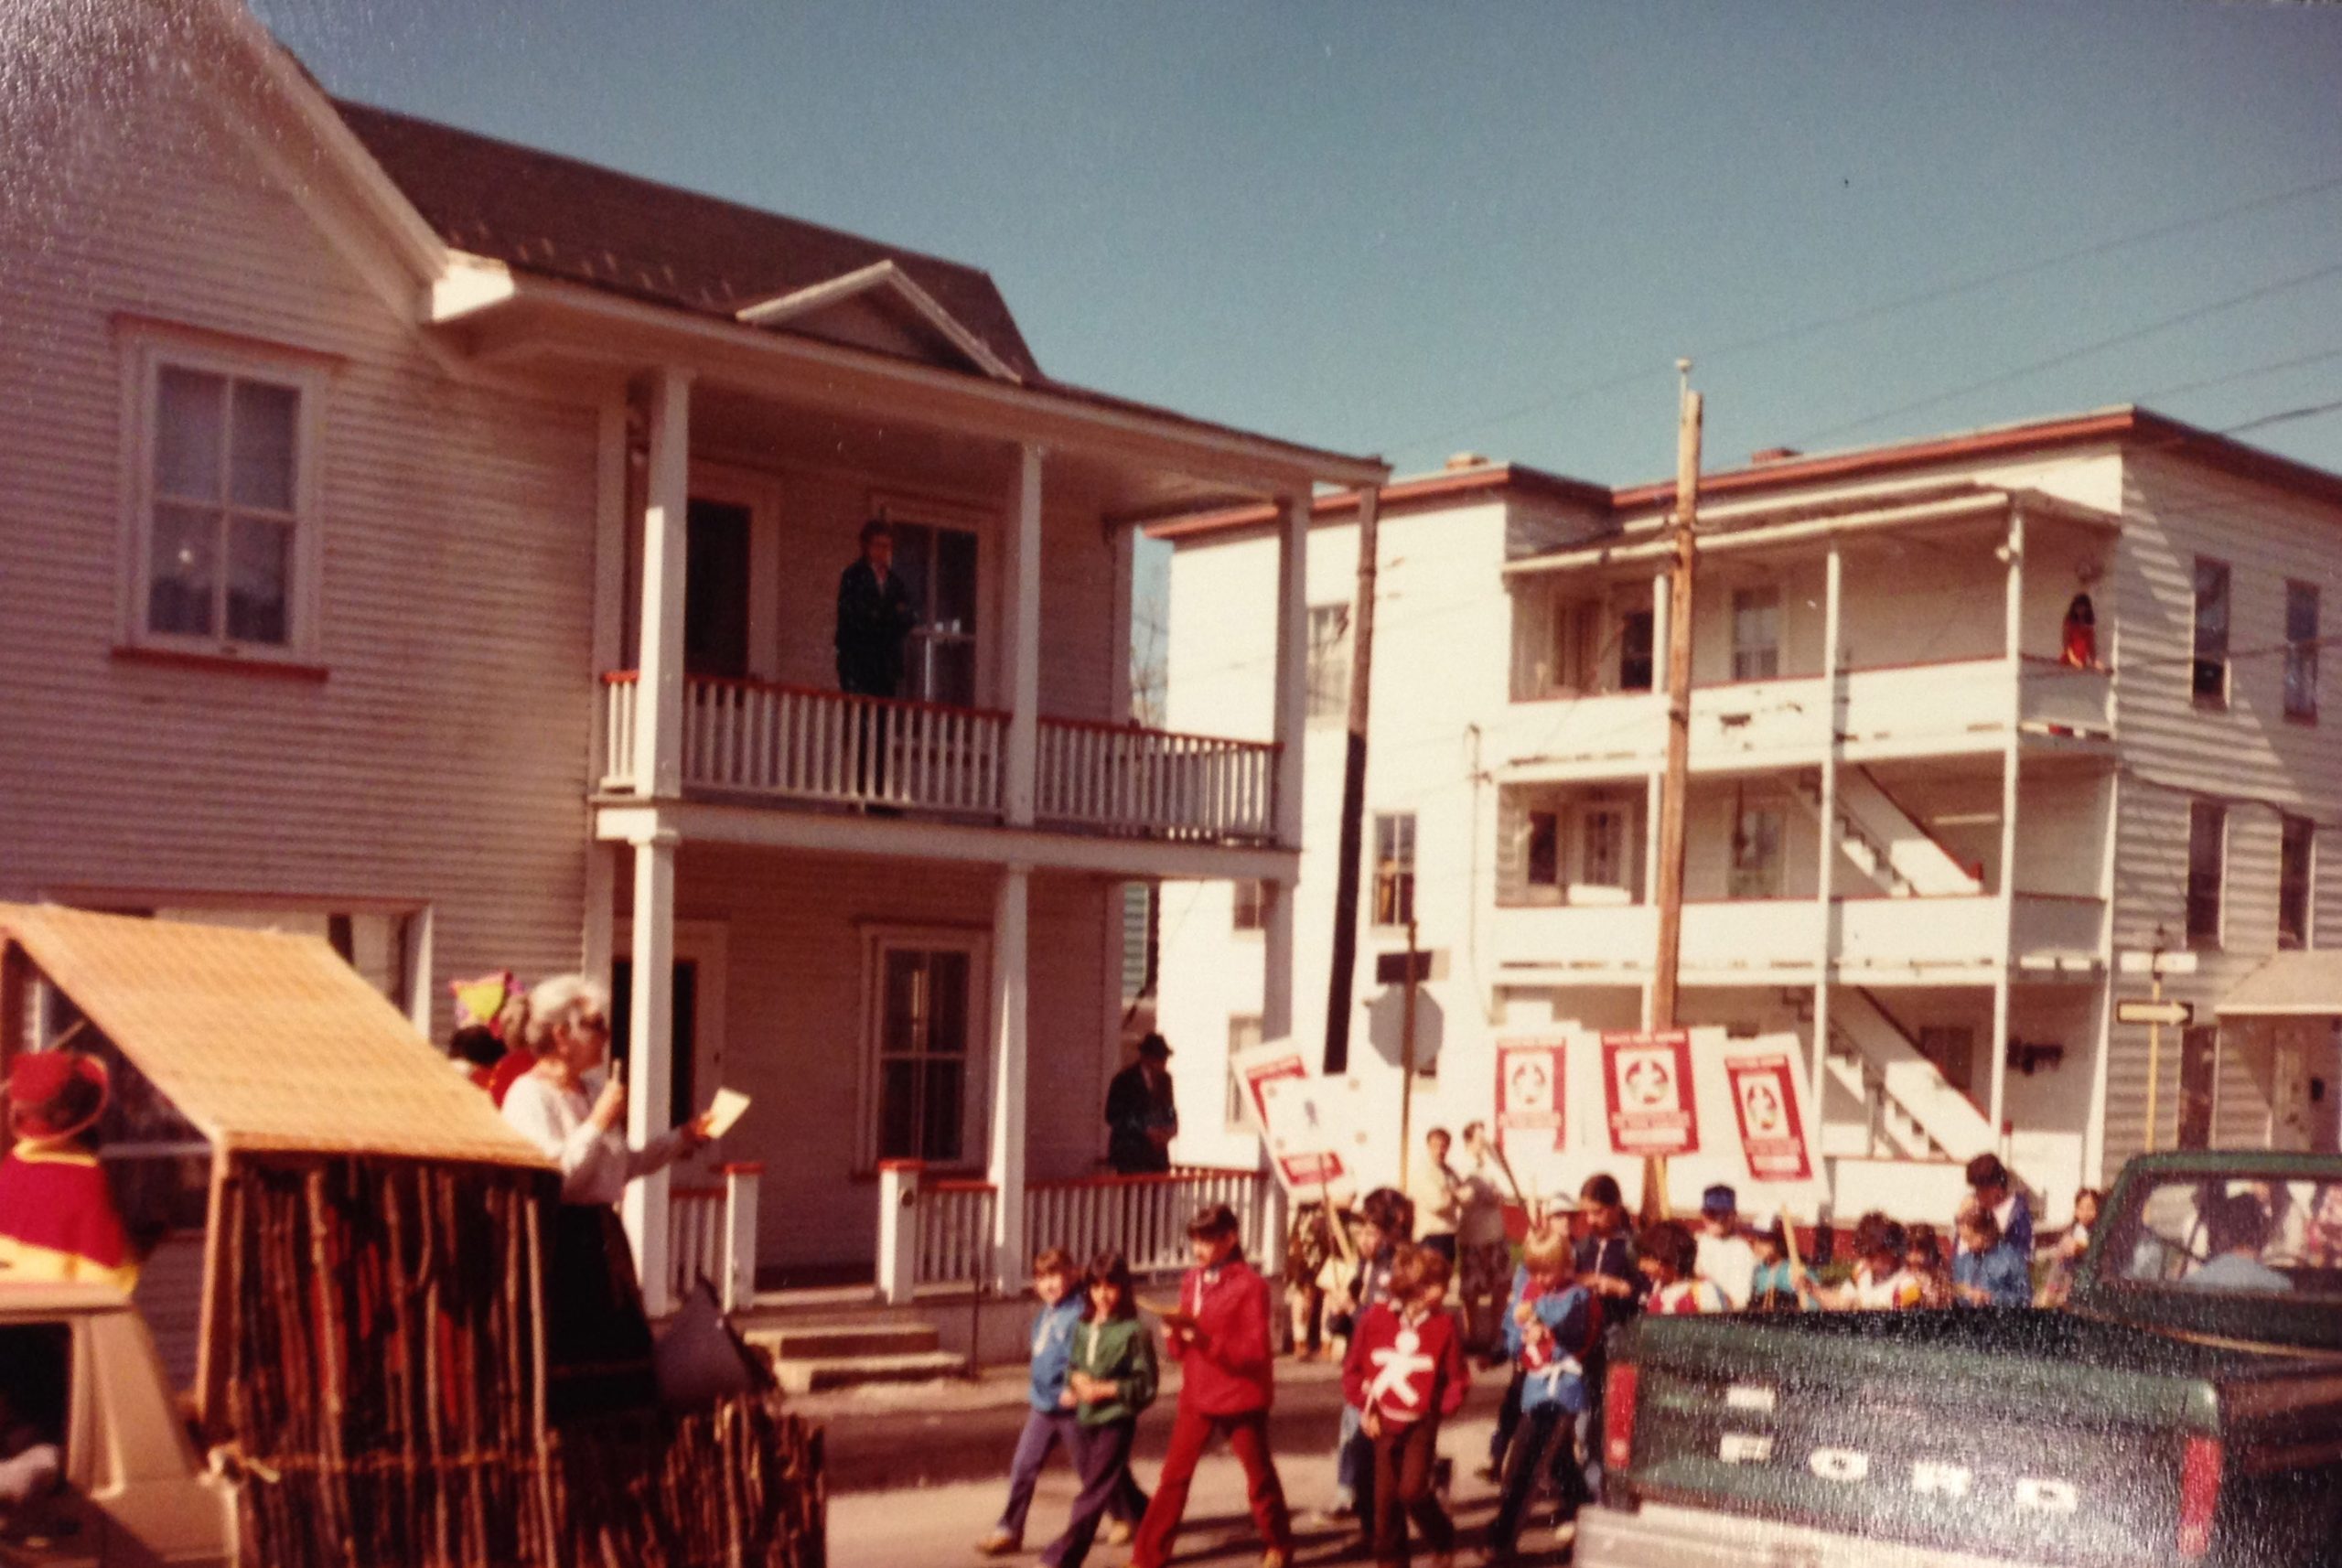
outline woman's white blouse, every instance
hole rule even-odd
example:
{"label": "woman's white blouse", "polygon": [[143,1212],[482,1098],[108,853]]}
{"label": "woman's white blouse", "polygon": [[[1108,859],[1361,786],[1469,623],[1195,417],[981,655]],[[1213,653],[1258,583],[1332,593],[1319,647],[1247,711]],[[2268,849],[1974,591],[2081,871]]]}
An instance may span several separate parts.
{"label": "woman's white blouse", "polygon": [[664,1167],[682,1152],[681,1131],[671,1132],[639,1150],[629,1149],[622,1131],[599,1132],[589,1120],[593,1104],[601,1089],[598,1075],[577,1087],[565,1090],[532,1071],[512,1082],[501,1109],[505,1121],[556,1161],[563,1176],[563,1201],[579,1205],[615,1206],[629,1181]]}

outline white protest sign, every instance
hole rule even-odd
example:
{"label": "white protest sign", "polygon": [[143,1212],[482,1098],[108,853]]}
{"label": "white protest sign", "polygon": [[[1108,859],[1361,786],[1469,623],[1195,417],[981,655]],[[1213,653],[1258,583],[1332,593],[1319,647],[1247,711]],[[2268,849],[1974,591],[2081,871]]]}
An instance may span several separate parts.
{"label": "white protest sign", "polygon": [[1338,1200],[1355,1194],[1360,1158],[1370,1137],[1364,1120],[1360,1084],[1354,1079],[1272,1077],[1262,1081],[1260,1098],[1273,1167],[1287,1190],[1298,1198],[1314,1198],[1329,1189]]}
{"label": "white protest sign", "polygon": [[1280,1038],[1230,1055],[1228,1069],[1240,1090],[1239,1099],[1246,1123],[1257,1133],[1267,1125],[1262,1093],[1264,1086],[1272,1080],[1310,1078],[1313,1072],[1301,1047],[1290,1038]]}

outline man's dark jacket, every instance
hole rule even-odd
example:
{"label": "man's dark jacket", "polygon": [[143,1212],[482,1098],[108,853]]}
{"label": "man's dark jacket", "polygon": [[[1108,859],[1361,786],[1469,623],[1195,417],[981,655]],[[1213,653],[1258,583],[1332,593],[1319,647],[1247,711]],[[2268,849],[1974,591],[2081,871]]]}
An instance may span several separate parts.
{"label": "man's dark jacket", "polygon": [[838,593],[834,638],[839,687],[848,693],[887,697],[899,695],[904,666],[904,640],[918,620],[903,575],[889,571],[883,585],[866,558],[855,560],[842,575]]}
{"label": "man's dark jacket", "polygon": [[1160,1096],[1147,1081],[1143,1064],[1133,1064],[1123,1069],[1111,1081],[1103,1116],[1110,1127],[1109,1163],[1119,1175],[1158,1174],[1170,1170],[1168,1148],[1147,1136],[1148,1128],[1176,1130],[1177,1119],[1167,1080]]}

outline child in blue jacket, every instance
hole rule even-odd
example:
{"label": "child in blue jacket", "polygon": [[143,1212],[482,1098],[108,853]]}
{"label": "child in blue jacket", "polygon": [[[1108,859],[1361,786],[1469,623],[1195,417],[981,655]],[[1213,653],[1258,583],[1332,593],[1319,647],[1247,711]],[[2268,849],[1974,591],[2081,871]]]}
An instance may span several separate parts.
{"label": "child in blue jacket", "polygon": [[[1034,1289],[1040,1301],[1031,1329],[1030,1410],[1013,1457],[1007,1504],[996,1526],[976,1543],[979,1553],[1004,1556],[1021,1551],[1026,1520],[1042,1466],[1059,1445],[1077,1465],[1080,1453],[1079,1401],[1068,1383],[1076,1331],[1083,1317],[1082,1273],[1066,1250],[1052,1247],[1033,1260]],[[1121,1486],[1107,1506],[1109,1543],[1127,1541],[1147,1501],[1124,1468]]]}
{"label": "child in blue jacket", "polygon": [[1491,1562],[1508,1561],[1514,1552],[1522,1517],[1543,1474],[1550,1474],[1561,1489],[1558,1540],[1565,1543],[1574,1538],[1575,1516],[1585,1498],[1582,1470],[1574,1452],[1575,1417],[1587,1409],[1588,1391],[1584,1364],[1601,1333],[1601,1308],[1590,1291],[1574,1280],[1573,1254],[1566,1230],[1555,1224],[1533,1233],[1525,1245],[1522,1269],[1503,1322],[1504,1342],[1520,1378],[1520,1423],[1508,1447],[1500,1478],[1499,1509],[1488,1529],[1488,1550]]}

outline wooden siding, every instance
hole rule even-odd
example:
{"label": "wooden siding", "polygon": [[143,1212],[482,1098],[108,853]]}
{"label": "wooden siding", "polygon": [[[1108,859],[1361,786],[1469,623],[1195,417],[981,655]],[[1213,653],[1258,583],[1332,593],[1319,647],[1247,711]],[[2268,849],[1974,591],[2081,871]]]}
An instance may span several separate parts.
{"label": "wooden siding", "polygon": [[[152,48],[107,59],[104,79],[61,89],[51,119],[11,157],[12,178],[41,165],[52,182],[26,181],[0,209],[0,896],[105,887],[185,892],[215,908],[248,893],[427,907],[438,978],[497,965],[541,975],[577,963],[583,875],[595,468],[592,412],[495,388],[451,372],[411,327],[399,282],[324,167],[243,80],[219,67],[217,40],[187,43],[197,69],[183,74],[167,27]],[[336,357],[322,423],[321,683],[130,663],[110,656],[120,632],[123,371],[110,319],[116,311],[286,344]]]}
{"label": "wooden siding", "polygon": [[[2283,717],[2283,660],[2265,651],[2283,641],[2286,579],[2319,584],[2326,628],[2342,610],[2342,511],[2159,454],[2141,451],[2124,463],[2125,534],[2111,580],[2100,592],[2120,606],[2118,714],[2123,745],[2116,915],[2117,947],[2150,948],[2160,928],[2174,947],[2184,939],[2189,800],[2197,795],[2229,803],[2224,939],[2219,951],[2203,953],[2198,975],[2169,985],[2208,1024],[2219,999],[2275,950],[2280,810],[2299,812],[2320,823],[2320,873],[2315,891],[2314,938],[2322,947],[2342,929],[2342,881],[2331,854],[2342,830],[2342,716],[2331,703],[2318,725],[2301,725]],[[2227,562],[2231,570],[2231,700],[2225,712],[2197,707],[2190,687],[2194,560],[2199,553]],[[2110,1054],[2105,1137],[2108,1173],[2143,1142],[2147,1052],[2144,1029],[2116,1027]],[[2214,1141],[2258,1146],[2266,1141],[2271,1112],[2268,1063],[2246,1049],[2223,1049]],[[2167,1147],[2178,1122],[2180,1044],[2176,1031],[2165,1031],[2158,1097],[2159,1144]]]}
{"label": "wooden siding", "polygon": [[[723,923],[726,970],[725,1080],[757,1103],[723,1151],[727,1159],[763,1160],[768,1167],[759,1208],[759,1259],[768,1266],[869,1262],[876,1243],[876,1182],[857,1169],[864,1106],[865,931],[873,927],[949,927],[989,938],[998,875],[987,867],[907,864],[686,844],[678,857],[677,919]],[[1034,1179],[1088,1174],[1104,1151],[1103,1097],[1118,1048],[1104,1028],[1122,956],[1106,942],[1112,883],[1088,878],[1036,875],[1031,885],[1027,1171]],[[989,1085],[981,1054],[970,1071],[973,1087]],[[980,1168],[984,1155],[980,1133],[970,1144],[970,1164]],[[983,980],[979,977],[974,1027],[983,1029]],[[621,853],[621,915],[629,881]]]}

